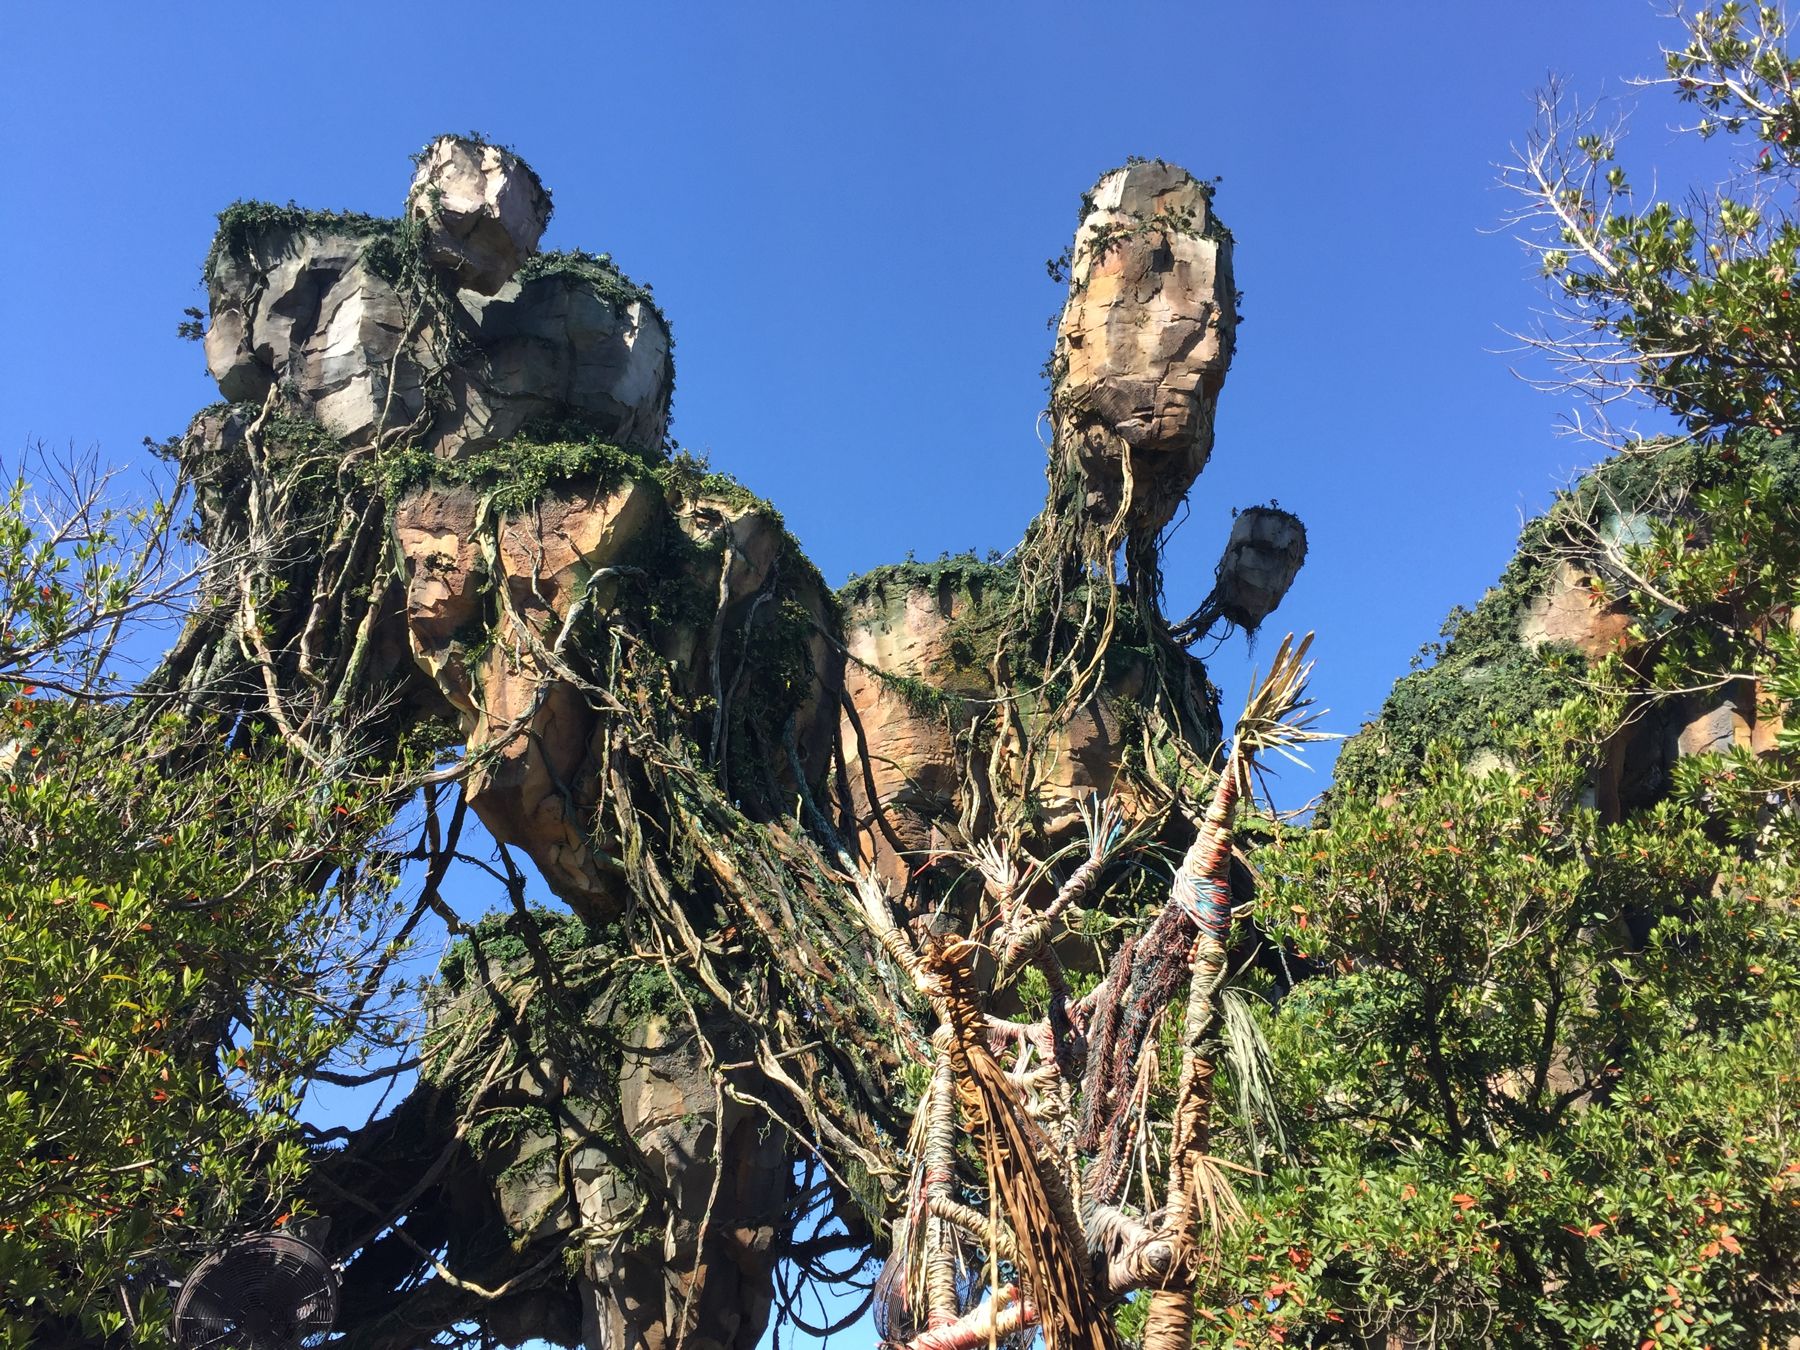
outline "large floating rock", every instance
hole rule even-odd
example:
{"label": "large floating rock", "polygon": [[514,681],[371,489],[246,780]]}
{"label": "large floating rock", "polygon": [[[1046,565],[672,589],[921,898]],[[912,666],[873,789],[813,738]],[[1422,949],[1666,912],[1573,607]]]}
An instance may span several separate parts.
{"label": "large floating rock", "polygon": [[259,402],[279,384],[295,412],[315,418],[348,446],[368,443],[387,430],[411,427],[425,405],[427,386],[439,386],[441,410],[418,441],[447,459],[467,456],[509,438],[536,419],[578,418],[588,430],[622,444],[657,446],[665,435],[673,377],[670,333],[654,303],[601,261],[582,255],[541,257],[526,277],[507,282],[494,297],[461,290],[432,323],[374,267],[369,246],[379,234],[330,229],[302,218],[245,231],[224,242],[209,272],[211,323],[205,339],[209,369],[230,402]]}
{"label": "large floating rock", "polygon": [[372,236],[361,228],[336,228],[297,216],[294,220],[273,222],[223,240],[208,271],[211,323],[204,340],[208,366],[226,400],[259,403],[275,384],[290,392],[297,412],[314,417],[347,444],[369,440],[380,425],[406,425],[421,409],[424,372],[432,357],[415,343],[400,351],[409,322],[396,288],[371,266],[366,250]]}
{"label": "large floating rock", "polygon": [[1129,529],[1143,533],[1165,525],[1211,454],[1215,405],[1233,352],[1236,317],[1230,238],[1212,217],[1209,189],[1181,169],[1158,161],[1129,165],[1103,176],[1089,195],[1072,254],[1069,297],[1059,322],[1054,366],[1059,379],[1052,399],[1060,430],[1080,444],[1089,515],[1107,521],[1117,514],[1130,476]]}
{"label": "large floating rock", "polygon": [[[481,488],[433,481],[408,489],[395,504],[393,527],[405,579],[404,619],[413,657],[460,715],[470,754],[478,759],[464,786],[471,806],[496,839],[526,851],[559,896],[595,923],[613,919],[624,901],[622,875],[596,811],[609,769],[602,720],[561,663],[576,660],[575,621],[601,622],[619,601],[619,574],[637,571],[645,556],[661,559],[663,584],[686,598],[669,608],[688,617],[653,626],[652,634],[683,694],[729,705],[749,679],[747,639],[802,608],[810,622],[806,656],[808,688],[794,714],[795,749],[809,783],[825,772],[837,718],[838,658],[826,635],[830,609],[811,569],[797,570],[778,517],[750,499],[664,488],[646,475],[605,482],[580,478],[557,482],[526,508],[494,514]],[[764,766],[729,757],[729,739],[718,743],[720,779],[728,785],[772,772],[785,797],[796,789],[788,763]],[[689,546],[664,552],[662,540],[685,534]],[[759,727],[779,748],[785,727]]]}
{"label": "large floating rock", "polygon": [[1306,559],[1307,541],[1304,524],[1297,516],[1276,507],[1255,506],[1238,513],[1217,570],[1213,601],[1220,615],[1247,632],[1254,632],[1282,601]]}
{"label": "large floating rock", "polygon": [[510,151],[461,137],[441,136],[423,151],[406,201],[406,213],[424,224],[429,261],[453,275],[457,286],[490,296],[498,292],[536,249],[551,214],[551,200],[534,171]]}
{"label": "large floating rock", "polygon": [[610,916],[619,902],[617,875],[594,853],[588,833],[602,775],[591,744],[598,721],[579,692],[547,667],[557,659],[556,634],[576,603],[604,607],[612,593],[602,574],[637,543],[656,506],[656,492],[642,481],[630,480],[616,487],[570,484],[548,493],[528,511],[494,521],[495,546],[491,563],[475,543],[484,506],[480,494],[468,486],[423,485],[402,496],[395,508],[394,531],[405,569],[407,629],[415,658],[462,716],[470,752],[481,756],[466,785],[469,803],[498,840],[523,848],[557,892],[589,914]]}
{"label": "large floating rock", "polygon": [[592,429],[621,444],[657,446],[665,435],[673,378],[670,335],[657,307],[593,263],[576,260],[565,269],[555,265],[526,279],[510,282],[491,298],[464,292],[459,296],[475,354],[449,370],[450,411],[438,433],[436,449],[441,456],[457,458],[508,438],[535,418],[577,415]]}

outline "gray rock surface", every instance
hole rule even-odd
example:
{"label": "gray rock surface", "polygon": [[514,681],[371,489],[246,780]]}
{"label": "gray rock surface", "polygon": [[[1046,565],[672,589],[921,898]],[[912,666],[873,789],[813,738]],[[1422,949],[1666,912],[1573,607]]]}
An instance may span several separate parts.
{"label": "gray rock surface", "polygon": [[[448,459],[474,454],[515,434],[535,419],[575,417],[600,434],[625,444],[657,445],[665,433],[673,379],[670,334],[656,306],[591,261],[508,282],[493,297],[462,290],[435,307],[400,291],[371,266],[368,236],[277,223],[249,235],[217,258],[210,274],[211,323],[204,340],[209,369],[230,402],[259,402],[279,383],[295,412],[315,418],[347,445],[367,444],[381,433],[411,429],[417,443]],[[413,426],[426,405],[428,388],[435,392],[429,425]]]}
{"label": "gray rock surface", "polygon": [[486,295],[496,294],[514,275],[523,261],[534,253],[550,217],[551,200],[534,171],[510,151],[461,137],[441,136],[422,152],[406,203],[407,215],[424,223],[430,261],[453,276],[458,286]]}
{"label": "gray rock surface", "polygon": [[1305,561],[1307,550],[1306,527],[1296,515],[1278,508],[1258,506],[1239,512],[1217,569],[1215,595],[1220,614],[1241,628],[1253,632],[1278,607]]}
{"label": "gray rock surface", "polygon": [[619,443],[657,445],[666,428],[672,377],[671,346],[668,329],[655,307],[644,300],[607,293],[599,283],[577,272],[551,272],[522,282],[510,281],[490,298],[465,291],[458,296],[474,351],[449,371],[450,410],[437,433],[437,453],[454,459],[509,437],[535,418],[574,414]]}
{"label": "gray rock surface", "polygon": [[399,351],[410,321],[395,288],[371,267],[366,255],[368,235],[312,231],[303,226],[276,224],[248,235],[240,249],[222,251],[209,275],[211,324],[204,338],[208,366],[226,400],[259,403],[276,383],[291,391],[296,412],[315,417],[332,433],[352,445],[370,440],[386,413],[386,426],[405,425],[422,407],[422,381],[431,356],[415,342]]}

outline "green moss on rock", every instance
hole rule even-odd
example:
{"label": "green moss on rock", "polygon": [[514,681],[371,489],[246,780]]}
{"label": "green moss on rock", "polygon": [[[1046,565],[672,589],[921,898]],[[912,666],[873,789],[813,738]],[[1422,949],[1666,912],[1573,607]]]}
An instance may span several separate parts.
{"label": "green moss on rock", "polygon": [[[386,456],[380,468],[391,498],[412,487],[430,481],[481,488],[489,496],[491,509],[498,514],[517,514],[562,483],[581,481],[605,490],[631,480],[653,480],[662,464],[660,451],[620,446],[601,439],[541,439],[544,430],[530,430],[477,453],[456,459],[443,459],[424,449],[410,448]],[[553,436],[568,429],[558,428],[547,433]]]}
{"label": "green moss on rock", "polygon": [[298,237],[317,238],[333,234],[368,240],[395,239],[405,231],[404,222],[397,217],[379,217],[360,212],[320,210],[302,207],[291,201],[285,204],[239,199],[219,213],[217,229],[205,263],[203,276],[210,284],[222,257],[248,260],[251,242],[278,230]]}
{"label": "green moss on rock", "polygon": [[524,261],[515,278],[522,285],[547,277],[562,277],[575,279],[585,283],[603,298],[620,307],[634,303],[646,304],[668,325],[649,285],[634,282],[619,269],[609,254],[593,254],[583,249],[536,253]]}
{"label": "green moss on rock", "polygon": [[1515,555],[1497,583],[1471,611],[1454,609],[1441,630],[1445,640],[1420,654],[1432,664],[1398,680],[1376,719],[1346,743],[1338,761],[1333,792],[1367,793],[1422,766],[1427,748],[1439,740],[1453,744],[1465,758],[1482,752],[1501,753],[1520,727],[1528,725],[1536,714],[1580,694],[1588,666],[1572,648],[1528,648],[1519,638],[1527,605],[1546,592],[1564,560],[1582,563],[1582,541],[1598,535],[1632,535],[1641,516],[1668,518],[1684,512],[1692,495],[1756,466],[1773,474],[1781,491],[1800,494],[1800,447],[1793,436],[1771,437],[1759,432],[1720,442],[1645,443],[1606,461],[1559,494],[1548,511],[1524,526]]}

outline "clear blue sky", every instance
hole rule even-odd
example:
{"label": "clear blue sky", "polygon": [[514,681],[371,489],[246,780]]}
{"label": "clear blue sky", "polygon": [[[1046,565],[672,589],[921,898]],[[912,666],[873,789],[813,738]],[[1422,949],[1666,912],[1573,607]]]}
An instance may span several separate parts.
{"label": "clear blue sky", "polygon": [[[606,251],[657,292],[677,336],[676,436],[775,501],[831,582],[906,554],[1010,547],[1042,499],[1041,367],[1061,295],[1043,265],[1067,243],[1081,190],[1128,155],[1160,156],[1222,181],[1216,208],[1235,234],[1246,321],[1221,407],[1217,448],[1167,560],[1170,612],[1184,613],[1206,589],[1234,507],[1275,498],[1308,522],[1312,558],[1273,626],[1318,629],[1319,694],[1345,732],[1369,716],[1453,603],[1472,603],[1507,559],[1519,525],[1592,451],[1554,434],[1562,406],[1509,375],[1504,328],[1525,326],[1540,295],[1526,256],[1497,226],[1508,207],[1493,167],[1529,127],[1528,93],[1556,68],[1587,93],[1626,94],[1621,77],[1654,72],[1672,29],[1646,0],[1240,4],[1000,2],[398,4],[18,3],[8,6],[0,46],[0,455],[43,437],[130,463],[143,436],[167,437],[215,395],[198,347],[176,339],[218,211],[238,197],[392,214],[401,205],[413,151],[438,132],[475,129],[515,147],[540,170],[557,203],[546,245]],[[1633,157],[1670,166],[1692,158],[1669,131],[1676,107],[1652,92],[1634,120]],[[1229,704],[1243,695],[1246,661],[1241,640],[1214,661]]]}
{"label": "clear blue sky", "polygon": [[[1524,325],[1538,296],[1525,255],[1496,226],[1507,207],[1492,167],[1529,125],[1527,94],[1554,67],[1594,93],[1656,68],[1656,44],[1674,34],[1646,0],[1264,5],[1185,3],[478,4],[141,4],[11,5],[0,60],[5,169],[0,226],[0,450],[40,437],[131,459],[143,435],[168,436],[214,396],[198,347],[175,338],[219,209],[241,196],[392,213],[407,187],[410,153],[438,131],[476,129],[514,146],[538,167],[557,200],[547,245],[605,250],[658,291],[677,336],[676,436],[776,501],[830,580],[915,552],[1010,546],[1041,500],[1040,369],[1060,295],[1042,265],[1066,243],[1081,190],[1128,155],[1162,156],[1222,182],[1217,209],[1236,234],[1247,321],[1221,408],[1217,449],[1168,560],[1170,610],[1180,613],[1205,590],[1234,506],[1275,498],[1308,521],[1312,559],[1274,626],[1318,629],[1319,692],[1344,731],[1368,716],[1452,603],[1472,602],[1507,557],[1519,523],[1590,451],[1553,433],[1560,406],[1509,375],[1502,327]],[[1674,104],[1652,93],[1635,120],[1635,150],[1669,163]],[[1220,654],[1215,675],[1234,702],[1244,686],[1241,641]]]}

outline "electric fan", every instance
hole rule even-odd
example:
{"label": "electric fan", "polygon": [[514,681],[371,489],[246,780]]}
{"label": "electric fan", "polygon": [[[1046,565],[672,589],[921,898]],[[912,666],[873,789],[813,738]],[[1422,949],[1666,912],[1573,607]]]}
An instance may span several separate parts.
{"label": "electric fan", "polygon": [[337,1315],[338,1277],[325,1257],[308,1243],[283,1233],[249,1237],[204,1259],[184,1282],[173,1312],[177,1343],[188,1350],[295,1350],[321,1344]]}

